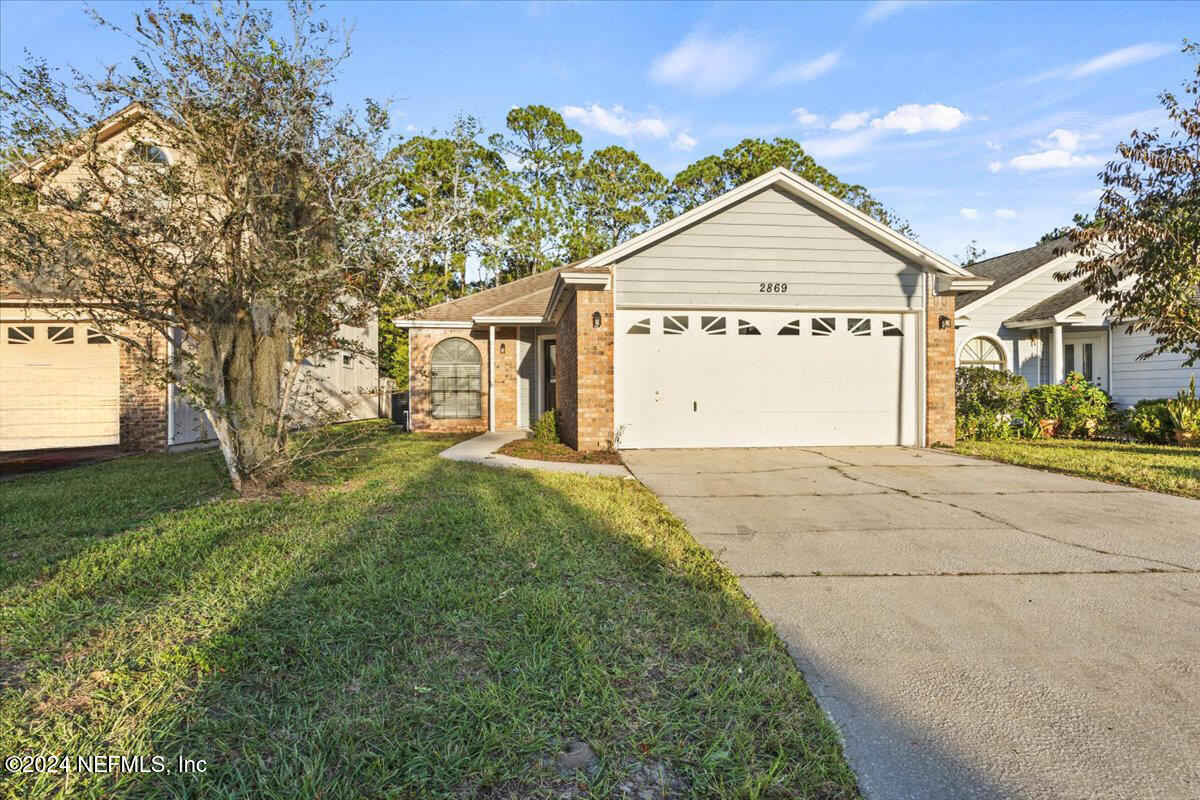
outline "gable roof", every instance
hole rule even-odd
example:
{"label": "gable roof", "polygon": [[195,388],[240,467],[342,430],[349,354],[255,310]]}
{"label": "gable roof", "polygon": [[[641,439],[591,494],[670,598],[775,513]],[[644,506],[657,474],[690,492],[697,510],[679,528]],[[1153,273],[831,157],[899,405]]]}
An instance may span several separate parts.
{"label": "gable roof", "polygon": [[1014,323],[1036,321],[1049,319],[1085,301],[1093,296],[1090,292],[1086,291],[1080,283],[1076,283],[1057,293],[1029,307],[1010,318],[1005,322]]}
{"label": "gable roof", "polygon": [[973,274],[993,279],[992,285],[984,290],[959,294],[957,306],[960,311],[968,305],[995,293],[1006,286],[1068,253],[1071,247],[1069,238],[1063,237],[1048,242],[974,263],[969,268]]}
{"label": "gable roof", "polygon": [[575,274],[606,274],[611,264],[684,229],[752,195],[770,188],[777,188],[817,208],[859,232],[916,263],[957,279],[978,283],[974,274],[893,230],[784,168],[776,168],[718,197],[595,256],[460,298],[433,306],[397,320],[417,324],[438,322],[468,324],[477,318],[546,316],[551,310],[547,306],[561,294],[563,273],[569,270],[568,279]]}
{"label": "gable roof", "polygon": [[609,265],[704,219],[752,195],[769,188],[777,188],[812,205],[880,244],[921,265],[952,276],[974,276],[971,272],[959,266],[890,228],[784,168],[776,168],[744,184],[606,251],[579,263],[577,269]]}
{"label": "gable roof", "polygon": [[435,305],[413,313],[404,319],[429,321],[468,322],[478,316],[543,317],[558,274],[575,265],[568,264]]}

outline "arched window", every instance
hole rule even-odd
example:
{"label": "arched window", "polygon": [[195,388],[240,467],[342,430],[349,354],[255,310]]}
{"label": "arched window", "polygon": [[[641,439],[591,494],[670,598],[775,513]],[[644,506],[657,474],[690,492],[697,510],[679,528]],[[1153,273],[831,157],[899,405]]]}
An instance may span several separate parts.
{"label": "arched window", "polygon": [[128,159],[134,163],[161,165],[169,165],[170,160],[165,150],[157,145],[146,142],[136,142],[128,153]]}
{"label": "arched window", "polygon": [[473,419],[481,417],[481,357],[478,348],[466,339],[455,337],[443,340],[434,347],[431,356],[431,393],[432,415],[435,419]]}
{"label": "arched window", "polygon": [[968,340],[959,351],[959,366],[981,366],[999,370],[1006,368],[1006,360],[1003,352],[992,339],[984,337],[975,337]]}

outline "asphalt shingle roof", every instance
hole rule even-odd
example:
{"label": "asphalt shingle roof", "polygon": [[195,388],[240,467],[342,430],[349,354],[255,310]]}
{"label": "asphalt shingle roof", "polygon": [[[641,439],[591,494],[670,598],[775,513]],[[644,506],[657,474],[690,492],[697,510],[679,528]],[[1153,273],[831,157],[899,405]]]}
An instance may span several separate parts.
{"label": "asphalt shingle roof", "polygon": [[1049,318],[1083,301],[1091,295],[1080,284],[1076,283],[1057,293],[1029,307],[1010,318],[1007,322],[1021,322],[1041,320]]}
{"label": "asphalt shingle roof", "polygon": [[984,260],[970,265],[967,269],[972,273],[981,277],[992,278],[994,282],[988,289],[959,295],[957,299],[957,308],[962,308],[971,303],[996,291],[1006,285],[1066,253],[1071,247],[1069,239],[1063,237],[1033,247]]}
{"label": "asphalt shingle roof", "polygon": [[552,290],[559,273],[573,266],[575,262],[543,272],[426,308],[411,315],[410,319],[441,321],[470,321],[477,316],[540,316],[544,314]]}

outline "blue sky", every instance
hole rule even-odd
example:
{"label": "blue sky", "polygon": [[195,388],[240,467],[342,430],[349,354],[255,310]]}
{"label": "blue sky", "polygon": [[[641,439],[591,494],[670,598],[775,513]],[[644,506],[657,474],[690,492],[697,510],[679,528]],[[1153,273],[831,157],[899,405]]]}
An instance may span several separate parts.
{"label": "blue sky", "polygon": [[[630,146],[666,175],[746,137],[792,136],[842,179],[862,184],[911,223],[923,243],[950,257],[975,239],[993,255],[1030,245],[1045,231],[1094,206],[1100,168],[1130,129],[1165,124],[1157,93],[1177,89],[1194,67],[1179,51],[1184,36],[1196,37],[1200,5],[1192,3],[1122,3],[846,2],[822,4],[680,3],[444,3],[333,2],[324,14],[354,24],[353,53],[338,90],[344,102],[391,98],[398,134],[444,127],[459,110],[474,114],[492,131],[500,128],[509,107],[539,102],[563,111],[590,149],[615,144]],[[88,70],[124,59],[130,48],[118,35],[94,29],[77,2],[0,2],[0,64],[6,71],[23,59],[23,51]],[[146,3],[96,3],[103,14],[123,22]]]}

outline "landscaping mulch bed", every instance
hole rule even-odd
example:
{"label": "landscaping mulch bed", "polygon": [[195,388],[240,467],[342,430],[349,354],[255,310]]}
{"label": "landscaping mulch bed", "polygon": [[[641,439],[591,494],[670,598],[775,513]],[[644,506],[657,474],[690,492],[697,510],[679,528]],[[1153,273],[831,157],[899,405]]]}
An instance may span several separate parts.
{"label": "landscaping mulch bed", "polygon": [[593,451],[578,451],[560,443],[549,443],[530,438],[513,441],[505,444],[496,452],[513,457],[532,460],[594,464],[622,464],[621,456],[616,450]]}

